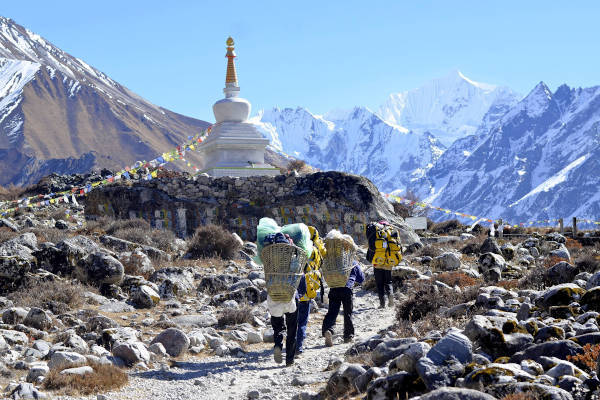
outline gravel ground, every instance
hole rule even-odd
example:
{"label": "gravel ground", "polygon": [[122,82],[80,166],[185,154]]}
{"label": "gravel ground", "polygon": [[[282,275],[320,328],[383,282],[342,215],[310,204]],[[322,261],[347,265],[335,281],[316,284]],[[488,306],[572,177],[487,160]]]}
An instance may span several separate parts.
{"label": "gravel ground", "polygon": [[[332,371],[324,371],[331,359],[342,356],[352,343],[344,344],[341,337],[342,315],[338,316],[334,346],[330,348],[325,347],[321,332],[321,322],[326,311],[322,309],[310,316],[304,354],[298,358],[293,366],[286,368],[273,362],[272,344],[264,343],[250,347],[248,352],[242,358],[213,356],[205,358],[192,358],[178,362],[175,367],[131,373],[129,385],[116,392],[106,393],[106,398],[110,400],[167,399],[174,400],[195,399],[247,399],[249,392],[258,391],[260,399],[289,399],[296,394],[306,391],[316,391],[323,388]],[[394,313],[392,308],[379,309],[376,295],[355,289],[354,319],[356,335],[355,340],[365,339],[388,327],[393,323]],[[67,396],[56,396],[62,400],[71,400],[76,398]],[[91,397],[79,397],[79,399],[96,399],[96,395]]]}

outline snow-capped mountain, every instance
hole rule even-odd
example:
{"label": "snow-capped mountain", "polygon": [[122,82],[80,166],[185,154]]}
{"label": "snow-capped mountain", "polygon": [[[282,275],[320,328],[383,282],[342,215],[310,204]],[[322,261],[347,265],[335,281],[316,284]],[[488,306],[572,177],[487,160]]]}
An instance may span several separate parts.
{"label": "snow-capped mountain", "polygon": [[50,172],[74,173],[87,171],[94,167],[121,167],[137,160],[150,159],[160,153],[181,143],[208,124],[202,121],[180,115],[150,103],[83,61],[68,54],[38,35],[4,17],[0,17],[0,185],[32,183]]}
{"label": "snow-capped mountain", "polygon": [[523,99],[502,116],[487,134],[465,138],[454,143],[422,179],[413,182],[413,188],[421,197],[442,207],[492,218],[501,217],[510,221],[521,222],[550,218],[573,217],[600,219],[600,92],[600,87],[574,89],[562,84],[553,94],[542,81]]}
{"label": "snow-capped mountain", "polygon": [[408,185],[411,180],[423,175],[426,170],[432,166],[445,149],[432,135],[415,133],[388,123],[367,108],[359,107],[343,112],[339,111],[320,116],[311,114],[308,110],[299,107],[295,109],[287,108],[281,110],[277,108],[260,112],[253,120],[266,137],[270,139],[273,149],[304,160],[317,168],[339,170],[366,176],[370,179],[382,190],[391,190]]}
{"label": "snow-capped mountain", "polygon": [[454,71],[447,76],[433,80],[416,89],[400,93],[392,93],[379,110],[379,115],[391,124],[398,125],[418,133],[428,132],[434,135],[444,144],[448,146],[457,139],[474,134],[483,123],[485,127],[489,127],[505,112],[519,100],[520,96],[507,87],[496,86],[472,81],[458,71]]}

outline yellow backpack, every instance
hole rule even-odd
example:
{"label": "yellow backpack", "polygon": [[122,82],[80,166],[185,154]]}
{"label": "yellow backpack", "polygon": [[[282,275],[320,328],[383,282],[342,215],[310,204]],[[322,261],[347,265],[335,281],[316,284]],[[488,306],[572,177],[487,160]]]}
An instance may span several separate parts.
{"label": "yellow backpack", "polygon": [[312,226],[307,226],[311,235],[311,239],[313,243],[313,253],[312,253],[305,271],[306,293],[299,301],[307,301],[316,297],[317,293],[321,286],[320,282],[321,274],[319,270],[321,266],[323,258],[326,252],[324,244],[318,233],[317,229]]}
{"label": "yellow backpack", "polygon": [[366,231],[369,247],[366,258],[370,262],[377,268],[390,269],[399,264],[402,259],[402,252],[400,240],[398,232],[391,226],[378,223],[371,223],[366,226]]}

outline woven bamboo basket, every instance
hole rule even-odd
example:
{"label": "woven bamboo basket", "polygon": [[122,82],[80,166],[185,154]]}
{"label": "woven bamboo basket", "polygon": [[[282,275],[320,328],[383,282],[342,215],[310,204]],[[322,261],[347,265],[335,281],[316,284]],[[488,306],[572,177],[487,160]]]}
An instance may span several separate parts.
{"label": "woven bamboo basket", "polygon": [[272,300],[276,302],[289,302],[293,297],[303,273],[304,266],[307,262],[308,258],[304,250],[294,245],[282,243],[277,243],[263,248],[261,254],[267,287],[267,291]]}
{"label": "woven bamboo basket", "polygon": [[353,267],[355,256],[355,249],[352,244],[345,240],[335,238],[333,239],[330,238],[325,240],[326,253],[323,262],[321,270],[324,278],[327,284],[330,288],[336,288],[345,286],[350,273]]}

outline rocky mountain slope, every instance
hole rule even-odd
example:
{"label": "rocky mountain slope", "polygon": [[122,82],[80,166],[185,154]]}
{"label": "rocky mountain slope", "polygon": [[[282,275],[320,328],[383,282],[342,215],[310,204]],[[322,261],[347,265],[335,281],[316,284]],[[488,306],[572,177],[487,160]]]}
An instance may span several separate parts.
{"label": "rocky mountain slope", "polygon": [[517,103],[519,96],[508,88],[475,82],[456,71],[445,77],[432,81],[417,89],[401,93],[392,94],[377,114],[364,107],[357,107],[351,110],[333,111],[321,116],[315,115],[303,108],[272,109],[259,112],[254,120],[264,135],[270,139],[274,150],[298,157],[319,168],[345,171],[368,176],[383,192],[404,189],[413,181],[424,176],[450,144],[457,140],[473,134],[485,132],[512,106]]}
{"label": "rocky mountain slope", "polygon": [[456,210],[464,210],[476,215],[499,217],[519,222],[550,218],[568,218],[572,216],[597,219],[600,214],[600,191],[598,187],[598,170],[600,158],[600,87],[574,89],[562,84],[554,93],[541,81],[525,98],[504,114],[490,130],[455,142],[428,172],[427,176],[414,182],[413,188],[421,197],[440,206]]}
{"label": "rocky mountain slope", "polygon": [[358,107],[348,112],[317,116],[302,108],[271,109],[261,112],[254,120],[258,127],[271,142],[271,147],[276,151],[283,152],[304,160],[311,165],[321,169],[344,171],[365,176],[372,180],[381,190],[391,190],[408,185],[410,181],[423,175],[426,170],[432,166],[446,148],[433,136],[426,133],[420,134],[389,124],[376,114],[364,107]]}
{"label": "rocky mountain slope", "polygon": [[150,103],[83,61],[66,53],[43,38],[7,18],[0,18],[0,185],[33,183],[51,172],[66,173],[86,172],[94,167],[119,168],[139,160],[149,159],[180,144],[206,126],[208,123],[181,115]]}

